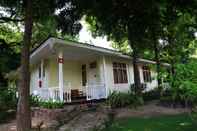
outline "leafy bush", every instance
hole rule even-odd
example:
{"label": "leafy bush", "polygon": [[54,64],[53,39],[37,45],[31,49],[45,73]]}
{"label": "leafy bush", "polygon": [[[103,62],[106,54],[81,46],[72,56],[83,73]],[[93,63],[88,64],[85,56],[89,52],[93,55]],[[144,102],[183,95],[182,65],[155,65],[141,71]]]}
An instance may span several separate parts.
{"label": "leafy bush", "polygon": [[175,101],[176,100],[185,101],[186,105],[189,102],[195,104],[197,101],[197,63],[195,62],[191,62],[187,64],[180,64],[176,65],[176,71],[175,75],[171,76],[169,80],[171,84],[172,99]]}
{"label": "leafy bush", "polygon": [[[1,88],[0,91],[0,123],[3,122],[4,122],[10,118],[15,116],[15,112],[17,103],[16,92],[14,89],[10,88]],[[12,112],[9,111],[13,110],[12,111]]]}
{"label": "leafy bush", "polygon": [[41,101],[41,98],[37,95],[30,95],[30,105],[33,107],[38,107]]}
{"label": "leafy bush", "polygon": [[147,92],[145,92],[143,93],[143,97],[144,101],[147,101],[156,100],[160,98],[160,94],[158,88],[155,89]]}
{"label": "leafy bush", "polygon": [[16,109],[17,101],[16,95],[16,91],[13,89],[9,89],[5,88],[1,90],[0,91],[0,111],[6,111],[10,109]]}
{"label": "leafy bush", "polygon": [[30,103],[32,107],[41,107],[51,109],[59,108],[63,108],[64,104],[64,102],[58,101],[54,101],[53,99],[45,100],[41,99],[40,96],[36,95],[30,95]]}
{"label": "leafy bush", "polygon": [[51,99],[44,101],[40,101],[39,104],[40,107],[51,109],[59,108],[63,108],[64,106],[64,102],[58,101],[54,101]]}
{"label": "leafy bush", "polygon": [[138,97],[133,94],[128,92],[129,93],[124,93],[115,91],[111,93],[108,98],[107,103],[113,108],[125,107],[131,105],[135,106],[143,104],[143,100],[142,97]]}

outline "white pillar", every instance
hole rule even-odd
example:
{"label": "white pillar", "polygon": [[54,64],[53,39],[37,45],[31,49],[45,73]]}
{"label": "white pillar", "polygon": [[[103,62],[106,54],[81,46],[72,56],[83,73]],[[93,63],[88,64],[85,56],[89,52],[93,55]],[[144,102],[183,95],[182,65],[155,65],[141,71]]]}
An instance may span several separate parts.
{"label": "white pillar", "polygon": [[64,86],[63,77],[63,52],[60,52],[58,56],[58,57],[59,71],[58,69],[59,73],[58,71],[59,77],[59,90],[60,100],[63,101],[63,90]]}
{"label": "white pillar", "polygon": [[127,76],[129,87],[131,85],[131,81],[130,72],[130,64],[128,64],[130,63],[126,64]]}
{"label": "white pillar", "polygon": [[42,87],[44,87],[45,89],[44,82],[43,72],[44,68],[44,59],[42,59],[41,62],[41,78],[40,78],[42,82]]}
{"label": "white pillar", "polygon": [[106,99],[108,96],[108,88],[109,88],[107,76],[107,72],[106,63],[105,56],[102,57],[103,65],[103,76],[104,84],[106,91]]}

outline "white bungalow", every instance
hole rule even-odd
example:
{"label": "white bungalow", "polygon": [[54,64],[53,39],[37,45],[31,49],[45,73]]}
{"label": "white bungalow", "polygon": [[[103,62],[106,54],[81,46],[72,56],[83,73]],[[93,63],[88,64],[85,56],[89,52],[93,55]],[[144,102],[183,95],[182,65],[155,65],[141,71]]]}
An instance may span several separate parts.
{"label": "white bungalow", "polygon": [[[34,94],[39,96],[44,99],[48,99],[59,100],[67,102],[71,102],[80,99],[90,100],[107,98],[110,92],[115,90],[117,91],[126,92],[130,90],[130,85],[134,83],[134,75],[133,71],[132,58],[129,56],[116,51],[88,44],[80,43],[77,42],[50,37],[31,53],[30,57],[31,71],[31,84],[30,92]],[[151,70],[148,65],[151,64],[155,64],[155,62],[153,61],[143,59],[139,59],[139,67],[141,82],[146,84],[146,90],[150,90],[157,86],[157,80],[151,78],[154,78],[156,74],[154,70]]]}

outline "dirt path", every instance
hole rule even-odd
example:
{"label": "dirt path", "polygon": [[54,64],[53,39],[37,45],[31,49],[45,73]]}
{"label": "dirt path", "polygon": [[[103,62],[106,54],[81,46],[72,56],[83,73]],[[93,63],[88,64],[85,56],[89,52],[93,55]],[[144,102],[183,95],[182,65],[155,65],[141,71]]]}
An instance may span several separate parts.
{"label": "dirt path", "polygon": [[16,131],[16,120],[11,120],[13,121],[9,121],[9,123],[0,124],[0,131]]}
{"label": "dirt path", "polygon": [[180,108],[172,108],[160,106],[157,105],[156,102],[152,102],[154,103],[149,103],[143,106],[141,106],[135,109],[125,108],[117,109],[115,110],[116,114],[116,118],[134,117],[148,117],[164,115],[173,115],[185,113],[189,112],[189,110],[188,109]]}
{"label": "dirt path", "polygon": [[[152,102],[142,106],[141,106],[135,109],[131,108],[124,108],[116,109],[114,110],[116,115],[115,116],[116,119],[120,118],[135,117],[148,117],[164,115],[173,115],[180,114],[188,112],[188,110],[187,109],[179,108],[172,108],[160,106],[159,107],[156,103],[158,102]],[[102,109],[97,109],[97,111],[93,112],[82,112],[79,116],[72,120],[68,123],[62,126],[61,126],[59,131],[63,131],[67,130],[72,131],[87,131],[99,126],[100,125],[107,119],[107,113],[103,107],[100,108]]]}
{"label": "dirt path", "polygon": [[90,111],[92,112],[83,112],[78,116],[72,120],[68,123],[63,125],[63,126],[60,127],[58,131],[86,131],[92,130],[94,128],[102,125],[107,118],[107,115],[99,111],[94,112]]}

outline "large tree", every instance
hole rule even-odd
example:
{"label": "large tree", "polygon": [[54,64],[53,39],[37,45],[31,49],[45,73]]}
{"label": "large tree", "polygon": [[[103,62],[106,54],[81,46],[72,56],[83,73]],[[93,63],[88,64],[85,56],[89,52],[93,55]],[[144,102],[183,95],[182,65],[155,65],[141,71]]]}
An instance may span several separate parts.
{"label": "large tree", "polygon": [[32,0],[26,0],[28,1],[24,1],[25,6],[24,10],[25,18],[25,22],[24,20],[25,25],[23,41],[23,44],[21,54],[21,64],[20,73],[21,71],[20,78],[20,82],[18,91],[19,95],[18,105],[17,110],[17,131],[26,131],[30,130],[31,126],[31,112],[29,103],[28,98],[29,98],[30,82],[30,78],[29,61],[29,57],[31,41],[32,36],[33,18],[33,5]]}
{"label": "large tree", "polygon": [[117,42],[118,43],[123,43],[128,40],[128,45],[131,47],[132,51],[133,60],[134,74],[134,81],[136,89],[136,92],[139,93],[141,84],[140,79],[138,67],[138,58],[141,50],[145,47],[147,34],[147,24],[145,21],[148,19],[150,19],[149,15],[150,9],[149,9],[154,2],[153,0],[140,0],[136,1],[124,0],[107,0],[109,1],[102,0],[98,1],[94,0],[90,0],[85,3],[89,3],[84,5],[83,1],[78,0],[74,0],[81,9],[82,7],[82,13],[83,11],[86,16],[86,20],[91,26],[91,30],[93,33],[93,35],[98,35],[100,36],[105,35],[110,39]]}
{"label": "large tree", "polygon": [[[33,0],[16,0],[6,1],[4,0],[0,2],[2,12],[0,12],[0,23],[7,24],[9,27],[9,23],[19,24],[22,29],[24,25],[24,33],[21,50],[21,57],[20,76],[20,80],[18,88],[19,97],[17,111],[17,131],[29,131],[31,127],[31,120],[29,100],[29,88],[30,78],[29,63],[30,47],[32,46],[32,28],[39,23],[44,23],[52,17],[56,22],[56,27],[58,31],[64,35],[65,34],[74,35],[78,33],[81,27],[78,20],[81,18],[81,13],[77,12],[76,8],[72,5],[71,1],[64,1],[60,0],[56,1],[52,0],[47,0],[43,1],[37,0],[31,1]],[[38,38],[34,36],[39,36],[39,31],[33,36],[34,42],[38,40],[43,39],[43,37]],[[59,13],[55,13],[59,8]],[[33,30],[34,32],[38,30]],[[44,37],[48,35],[46,34]]]}
{"label": "large tree", "polygon": [[19,33],[17,29],[14,28],[14,29],[3,24],[1,25],[0,26],[0,90],[3,87],[7,87],[7,79],[5,77],[8,72],[12,70],[14,70],[19,66],[20,62],[20,57],[19,50],[18,50],[20,46],[21,37],[21,33]]}
{"label": "large tree", "polygon": [[162,40],[164,45],[162,55],[164,60],[167,60],[171,65],[171,71],[173,75],[175,71],[173,66],[177,63],[179,63],[187,60],[189,56],[189,55],[193,53],[195,46],[194,40],[195,38],[194,34],[197,30],[196,12],[197,12],[196,8],[197,6],[197,1],[193,0],[183,1],[177,1],[179,0],[171,2],[169,0],[166,4],[166,6],[164,16],[162,23],[163,29],[163,33],[161,37]]}
{"label": "large tree", "polygon": [[[159,73],[160,71],[160,54],[161,48],[168,47],[162,44],[167,40],[163,37],[166,36],[166,26],[167,26],[171,29],[167,31],[168,33],[173,28],[177,29],[177,26],[171,24],[178,21],[179,16],[186,12],[194,16],[193,10],[195,9],[196,1],[194,0],[175,0],[171,1],[171,0],[166,1],[158,0],[160,1],[150,0],[140,0],[136,1],[124,0],[107,0],[109,1],[101,0],[99,1],[95,0],[91,0],[87,2],[89,4],[84,4],[84,1],[76,0],[72,0],[78,3],[77,4],[82,10],[86,15],[86,20],[90,25],[90,29],[95,36],[100,36],[107,35],[108,38],[118,43],[125,43],[125,41],[128,41],[128,45],[131,47],[133,56],[134,78],[135,86],[138,90],[140,86],[140,80],[138,68],[137,64],[137,60],[141,52],[148,48],[154,51],[155,56],[154,60],[157,62],[158,82],[160,87],[161,81]],[[171,49],[175,48],[175,49],[179,50],[177,45],[171,43],[175,42],[169,42],[168,45],[172,45]],[[167,25],[170,23],[173,27]],[[163,43],[160,43],[159,40],[163,41]],[[170,37],[174,35],[170,34]],[[174,53],[177,51],[171,51]],[[173,18],[175,20],[170,20]],[[186,28],[189,29],[189,27]]]}

